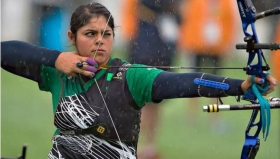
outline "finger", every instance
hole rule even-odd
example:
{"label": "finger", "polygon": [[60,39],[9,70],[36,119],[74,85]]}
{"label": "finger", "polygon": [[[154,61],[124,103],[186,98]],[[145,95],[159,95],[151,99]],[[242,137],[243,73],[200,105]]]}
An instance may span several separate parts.
{"label": "finger", "polygon": [[98,69],[97,68],[93,66],[87,65],[88,66],[84,66],[85,70],[89,71],[94,73],[98,71]]}
{"label": "finger", "polygon": [[263,84],[265,81],[266,80],[258,77],[255,77],[254,80],[255,83],[259,84]]}
{"label": "finger", "polygon": [[85,64],[84,64],[81,62],[77,62],[76,65],[77,66],[72,68],[70,73],[75,74],[80,74],[82,70],[85,70]]}
{"label": "finger", "polygon": [[80,69],[79,73],[90,78],[94,77],[95,75],[95,73],[93,72],[88,71]]}
{"label": "finger", "polygon": [[274,88],[276,87],[273,85],[269,85],[268,89],[269,88],[266,92],[264,92],[265,95],[269,94],[275,90]]}
{"label": "finger", "polygon": [[80,61],[82,61],[82,62],[92,66],[94,66],[98,67],[98,64],[97,63],[93,58],[89,57],[81,57]]}
{"label": "finger", "polygon": [[79,62],[76,64],[78,68],[89,71],[94,73],[98,71],[98,68],[97,67],[88,65],[88,63],[86,62]]}
{"label": "finger", "polygon": [[82,68],[84,64],[81,62],[77,62],[76,65],[78,68]]}
{"label": "finger", "polygon": [[270,88],[266,93],[265,91],[265,94],[269,94],[274,91],[274,88]]}
{"label": "finger", "polygon": [[87,63],[89,62],[78,62],[77,61],[76,66],[81,69],[85,69],[86,71],[86,66],[90,65]]}
{"label": "finger", "polygon": [[269,75],[265,78],[271,83],[269,84],[271,84],[275,86],[277,85],[277,81],[273,76]]}
{"label": "finger", "polygon": [[86,62],[90,65],[95,66],[99,67],[98,66],[97,62],[92,58],[90,57],[88,58],[87,58]]}

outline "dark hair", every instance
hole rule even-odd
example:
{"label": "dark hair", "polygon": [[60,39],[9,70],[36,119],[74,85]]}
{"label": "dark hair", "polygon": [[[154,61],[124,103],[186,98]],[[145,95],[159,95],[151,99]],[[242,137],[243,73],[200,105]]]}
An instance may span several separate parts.
{"label": "dark hair", "polygon": [[[91,3],[89,3],[81,5],[74,11],[71,17],[70,26],[70,30],[74,35],[76,39],[76,34],[78,29],[87,24],[92,17],[98,17],[102,15],[105,17],[108,22],[108,26],[109,26],[112,28],[113,32],[113,36],[115,35],[114,30],[115,28],[114,19],[109,11],[106,7],[99,3],[95,2]],[[109,22],[108,20],[109,18]]]}

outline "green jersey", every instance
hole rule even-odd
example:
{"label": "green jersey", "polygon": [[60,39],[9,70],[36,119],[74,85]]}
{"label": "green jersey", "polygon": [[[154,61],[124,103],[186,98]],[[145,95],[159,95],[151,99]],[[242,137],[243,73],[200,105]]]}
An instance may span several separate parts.
{"label": "green jersey", "polygon": [[[80,94],[83,92],[88,90],[91,86],[91,85],[95,84],[94,80],[106,75],[107,71],[106,69],[100,70],[96,75],[96,76],[85,83],[83,82],[79,82],[81,77],[80,76],[74,77],[70,79],[66,74],[59,72],[56,68],[43,66],[41,69],[41,74],[43,82],[40,86],[40,90],[51,92],[52,96],[53,106],[53,111],[55,112],[59,99],[66,96],[70,96],[74,94]],[[155,78],[162,70],[154,68],[127,68],[126,78],[128,85],[129,90],[138,107],[142,107],[148,102],[152,102],[152,86]],[[134,64],[131,66],[145,66],[138,64]],[[110,59],[108,65],[110,66],[113,59]],[[60,81],[64,81],[63,83]]]}

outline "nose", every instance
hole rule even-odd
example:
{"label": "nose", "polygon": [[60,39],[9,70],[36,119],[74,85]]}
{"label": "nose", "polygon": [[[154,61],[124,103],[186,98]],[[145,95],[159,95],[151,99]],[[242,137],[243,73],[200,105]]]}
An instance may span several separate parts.
{"label": "nose", "polygon": [[103,39],[102,35],[103,34],[99,35],[96,41],[96,45],[100,45],[103,44],[103,40],[101,39]]}

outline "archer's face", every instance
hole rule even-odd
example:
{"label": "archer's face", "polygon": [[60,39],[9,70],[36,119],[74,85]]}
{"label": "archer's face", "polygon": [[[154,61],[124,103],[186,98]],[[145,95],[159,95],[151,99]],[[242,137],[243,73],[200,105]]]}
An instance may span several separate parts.
{"label": "archer's face", "polygon": [[111,55],[113,43],[113,33],[112,28],[111,28],[107,25],[107,21],[105,17],[101,15],[101,16],[97,17],[93,17],[89,22],[89,23],[85,25],[78,29],[75,44],[78,53],[82,56],[88,57],[92,57],[96,60],[98,64],[106,64],[109,60]]}

